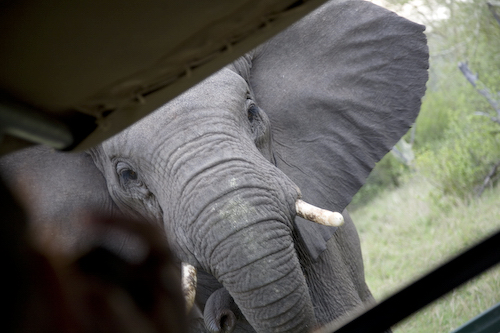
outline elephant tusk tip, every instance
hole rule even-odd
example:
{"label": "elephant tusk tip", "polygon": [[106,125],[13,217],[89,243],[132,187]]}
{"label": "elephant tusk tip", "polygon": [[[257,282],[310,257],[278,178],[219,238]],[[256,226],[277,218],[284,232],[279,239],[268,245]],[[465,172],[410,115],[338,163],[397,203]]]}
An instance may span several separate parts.
{"label": "elephant tusk tip", "polygon": [[307,203],[299,199],[296,202],[296,209],[297,215],[305,219],[322,225],[336,227],[340,226],[344,223],[344,219],[342,214],[322,209]]}
{"label": "elephant tusk tip", "polygon": [[327,220],[328,225],[331,226],[340,226],[344,224],[344,219],[341,213],[335,212],[329,212],[330,214],[328,215],[330,215]]}

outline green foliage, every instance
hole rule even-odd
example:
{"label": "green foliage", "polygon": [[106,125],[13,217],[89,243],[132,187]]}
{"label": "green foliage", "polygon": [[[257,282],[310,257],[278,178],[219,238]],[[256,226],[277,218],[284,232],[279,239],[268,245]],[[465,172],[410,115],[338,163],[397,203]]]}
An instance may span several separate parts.
{"label": "green foliage", "polygon": [[448,95],[433,91],[428,91],[424,99],[419,116],[417,119],[416,124],[415,145],[421,147],[434,145],[442,139],[449,126],[454,110],[450,105],[458,100],[453,98]]}
{"label": "green foliage", "polygon": [[467,198],[474,194],[473,190],[481,184],[491,168],[500,160],[500,139],[498,135],[498,125],[477,116],[469,116],[464,119],[452,121],[449,128],[445,132],[446,139],[437,148],[424,150],[417,158],[417,169],[435,184],[445,194],[452,194],[463,198]]}
{"label": "green foliage", "polygon": [[424,175],[433,182],[443,195],[453,195],[463,198],[471,197],[477,187],[481,184],[493,165],[500,161],[500,138],[498,134],[500,126],[487,118],[475,115],[475,111],[493,112],[487,101],[469,84],[456,67],[453,70],[442,64],[438,69],[444,72],[449,71],[448,80],[434,85],[434,89],[429,89],[424,99],[420,114],[416,123],[416,164],[418,171]]}

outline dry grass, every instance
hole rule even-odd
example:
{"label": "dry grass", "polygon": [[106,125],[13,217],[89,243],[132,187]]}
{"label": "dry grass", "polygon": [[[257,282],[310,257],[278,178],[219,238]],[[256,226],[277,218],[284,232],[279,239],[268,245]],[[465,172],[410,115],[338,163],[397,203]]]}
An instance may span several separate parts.
{"label": "dry grass", "polygon": [[[384,193],[368,205],[351,213],[360,233],[363,251],[367,281],[377,299],[382,299],[404,286],[492,232],[500,228],[500,206],[498,202],[500,188],[490,190],[484,193],[482,197],[467,204],[461,201],[436,196],[432,186],[423,180],[414,178],[398,189]],[[393,329],[397,333],[431,333],[448,332],[500,301],[500,267],[492,270],[473,281],[468,283],[405,321]]]}

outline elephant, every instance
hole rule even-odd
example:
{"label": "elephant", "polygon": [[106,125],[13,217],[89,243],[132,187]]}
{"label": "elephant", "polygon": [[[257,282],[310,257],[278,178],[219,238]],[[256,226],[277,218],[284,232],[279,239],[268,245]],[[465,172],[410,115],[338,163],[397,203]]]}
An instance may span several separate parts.
{"label": "elephant", "polygon": [[[206,326],[212,331],[303,332],[341,317],[350,311],[375,302],[365,281],[359,237],[353,222],[345,209],[374,166],[407,131],[418,115],[428,76],[428,51],[424,28],[368,1],[330,1],[254,50],[241,57],[123,131],[86,152],[70,155],[72,159],[86,161],[79,164],[60,165],[72,173],[68,178],[87,179],[78,186],[71,185],[71,199],[82,205],[77,193],[82,185],[82,197],[101,211],[118,211],[159,226],[179,260],[198,268],[197,308],[208,318],[225,321]],[[322,226],[297,216],[296,201],[301,198],[317,207],[342,212],[345,223],[339,227]],[[16,169],[14,161],[0,162],[1,169]],[[40,150],[40,159],[51,154]],[[65,153],[54,153],[63,160]],[[58,188],[65,188],[63,179]],[[94,187],[90,194],[84,189]]]}

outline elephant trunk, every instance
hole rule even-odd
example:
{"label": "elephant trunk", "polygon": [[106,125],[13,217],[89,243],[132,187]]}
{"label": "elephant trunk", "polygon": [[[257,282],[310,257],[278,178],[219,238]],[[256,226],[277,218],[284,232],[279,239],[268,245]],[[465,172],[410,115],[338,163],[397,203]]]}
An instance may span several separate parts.
{"label": "elephant trunk", "polygon": [[232,296],[246,318],[257,332],[302,332],[312,328],[314,317],[309,292],[294,249],[291,236],[283,232],[277,231],[279,222],[273,221],[262,221],[266,225],[253,230],[251,227],[243,229],[221,242],[211,259],[216,270],[214,274]]}
{"label": "elephant trunk", "polygon": [[257,332],[302,332],[310,330],[315,323],[313,308],[306,282],[294,246],[289,213],[285,213],[276,202],[264,204],[262,202],[269,202],[270,190],[259,192],[242,189],[231,192],[216,204],[217,209],[210,208],[211,217],[201,218],[209,228],[200,227],[198,237],[205,240],[194,252],[199,254],[198,260],[203,263],[204,268],[216,277],[229,292],[247,320]]}
{"label": "elephant trunk", "polygon": [[[180,259],[201,268],[215,277],[228,291],[250,325],[258,332],[303,332],[312,329],[315,319],[311,298],[293,241],[293,224],[295,216],[295,202],[300,195],[297,186],[276,167],[263,158],[252,142],[239,132],[234,132],[230,114],[223,125],[227,132],[221,132],[221,124],[213,124],[213,111],[203,124],[204,131],[197,127],[195,132],[188,128],[183,131],[183,144],[177,148],[163,147],[156,151],[158,157],[157,170],[157,180],[149,182],[159,187],[150,189],[156,194],[162,208],[165,230]],[[196,116],[200,117],[205,113],[197,111]]]}

